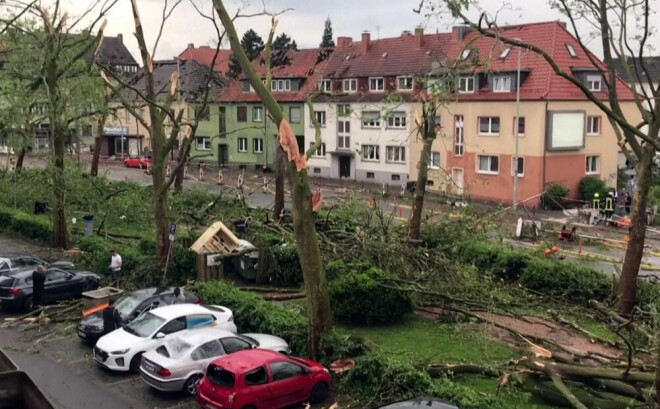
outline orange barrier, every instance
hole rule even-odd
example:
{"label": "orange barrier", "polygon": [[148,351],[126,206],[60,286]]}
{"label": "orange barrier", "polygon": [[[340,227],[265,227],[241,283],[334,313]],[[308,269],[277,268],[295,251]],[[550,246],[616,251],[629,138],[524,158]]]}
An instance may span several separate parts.
{"label": "orange barrier", "polygon": [[83,316],[85,317],[95,313],[99,311],[101,311],[105,309],[109,306],[109,303],[106,302],[106,303],[101,304],[88,309],[83,311]]}

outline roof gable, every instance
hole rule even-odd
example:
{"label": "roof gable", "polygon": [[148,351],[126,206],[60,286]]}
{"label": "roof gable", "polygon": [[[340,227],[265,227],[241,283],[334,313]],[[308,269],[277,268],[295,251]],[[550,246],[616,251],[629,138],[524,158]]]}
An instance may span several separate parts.
{"label": "roof gable", "polygon": [[[208,46],[194,47],[191,43],[187,48],[179,54],[178,58],[181,60],[193,60],[202,65],[209,66],[213,60],[216,53],[216,48]],[[214,66],[215,70],[226,75],[229,70],[229,64],[232,54],[231,50],[219,49],[217,57]]]}

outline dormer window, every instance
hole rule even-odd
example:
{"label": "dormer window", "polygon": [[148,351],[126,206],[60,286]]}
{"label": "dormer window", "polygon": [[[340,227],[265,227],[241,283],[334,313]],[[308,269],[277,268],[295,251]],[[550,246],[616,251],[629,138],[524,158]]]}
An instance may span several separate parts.
{"label": "dormer window", "polygon": [[470,55],[472,50],[469,48],[467,48],[463,50],[460,56],[461,61],[462,60],[466,60]]}
{"label": "dormer window", "polygon": [[344,92],[351,93],[356,92],[357,90],[357,79],[352,78],[354,79],[344,79],[342,84],[343,88],[342,88]]}
{"label": "dormer window", "polygon": [[318,90],[321,92],[326,93],[330,93],[332,89],[331,84],[331,80],[327,79],[323,79],[325,80],[320,80],[318,83]]}
{"label": "dormer window", "polygon": [[572,58],[576,58],[578,57],[574,47],[573,46],[573,45],[567,43],[566,46],[567,49],[569,54]]}
{"label": "dormer window", "polygon": [[506,59],[509,54],[511,50],[511,47],[508,47],[501,53],[499,58],[503,60]]}
{"label": "dormer window", "polygon": [[493,92],[510,92],[511,90],[511,77],[507,76],[503,76],[499,75],[501,76],[494,76],[493,79]]}
{"label": "dormer window", "polygon": [[276,92],[284,92],[291,91],[291,80],[289,79],[279,79],[277,80],[272,80],[271,83],[271,91]]}
{"label": "dormer window", "polygon": [[413,77],[411,76],[399,76],[401,77],[397,77],[397,89],[400,91],[408,91],[413,90]]}
{"label": "dormer window", "polygon": [[602,77],[599,75],[587,75],[586,78],[587,87],[590,91],[594,92],[598,92],[602,91]]}
{"label": "dormer window", "polygon": [[475,93],[475,76],[460,76],[457,80],[457,88],[459,93]]}
{"label": "dormer window", "polygon": [[384,91],[384,78],[382,77],[371,77],[373,78],[369,78],[369,90],[372,91]]}

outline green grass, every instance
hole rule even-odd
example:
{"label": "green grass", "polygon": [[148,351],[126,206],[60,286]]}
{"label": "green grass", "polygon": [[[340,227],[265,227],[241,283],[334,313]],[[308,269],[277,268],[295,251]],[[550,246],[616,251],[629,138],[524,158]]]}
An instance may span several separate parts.
{"label": "green grass", "polygon": [[[548,405],[536,399],[529,393],[524,393],[512,388],[503,388],[497,396],[509,409],[556,409],[556,407]],[[498,379],[469,376],[471,377],[458,377],[453,380],[463,385],[468,386],[478,392],[495,395],[498,389]]]}
{"label": "green grass", "polygon": [[513,357],[513,351],[509,347],[486,338],[476,324],[442,324],[414,315],[410,315],[400,324],[386,326],[364,327],[351,326],[345,328],[353,334],[363,337],[392,358],[404,362],[425,363],[502,363]]}

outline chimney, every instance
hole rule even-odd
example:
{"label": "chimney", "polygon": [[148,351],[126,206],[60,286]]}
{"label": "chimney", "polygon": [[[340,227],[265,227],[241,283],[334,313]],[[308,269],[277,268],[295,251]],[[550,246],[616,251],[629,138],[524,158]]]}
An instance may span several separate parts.
{"label": "chimney", "polygon": [[118,35],[117,33],[117,38],[119,42],[123,44],[123,36],[120,32]]}
{"label": "chimney", "polygon": [[415,35],[417,49],[422,47],[423,37],[424,31],[422,27],[416,27],[415,30]]}
{"label": "chimney", "polygon": [[337,47],[343,47],[350,46],[352,43],[352,38],[350,37],[345,37],[339,36],[341,37],[337,37]]}
{"label": "chimney", "polygon": [[466,35],[469,30],[469,26],[456,26],[452,27],[452,38],[453,40],[462,41]]}
{"label": "chimney", "polygon": [[361,49],[363,54],[365,54],[368,52],[370,45],[370,34],[367,30],[362,33],[361,45]]}
{"label": "chimney", "polygon": [[194,43],[189,43],[187,47],[189,49],[194,49]]}

